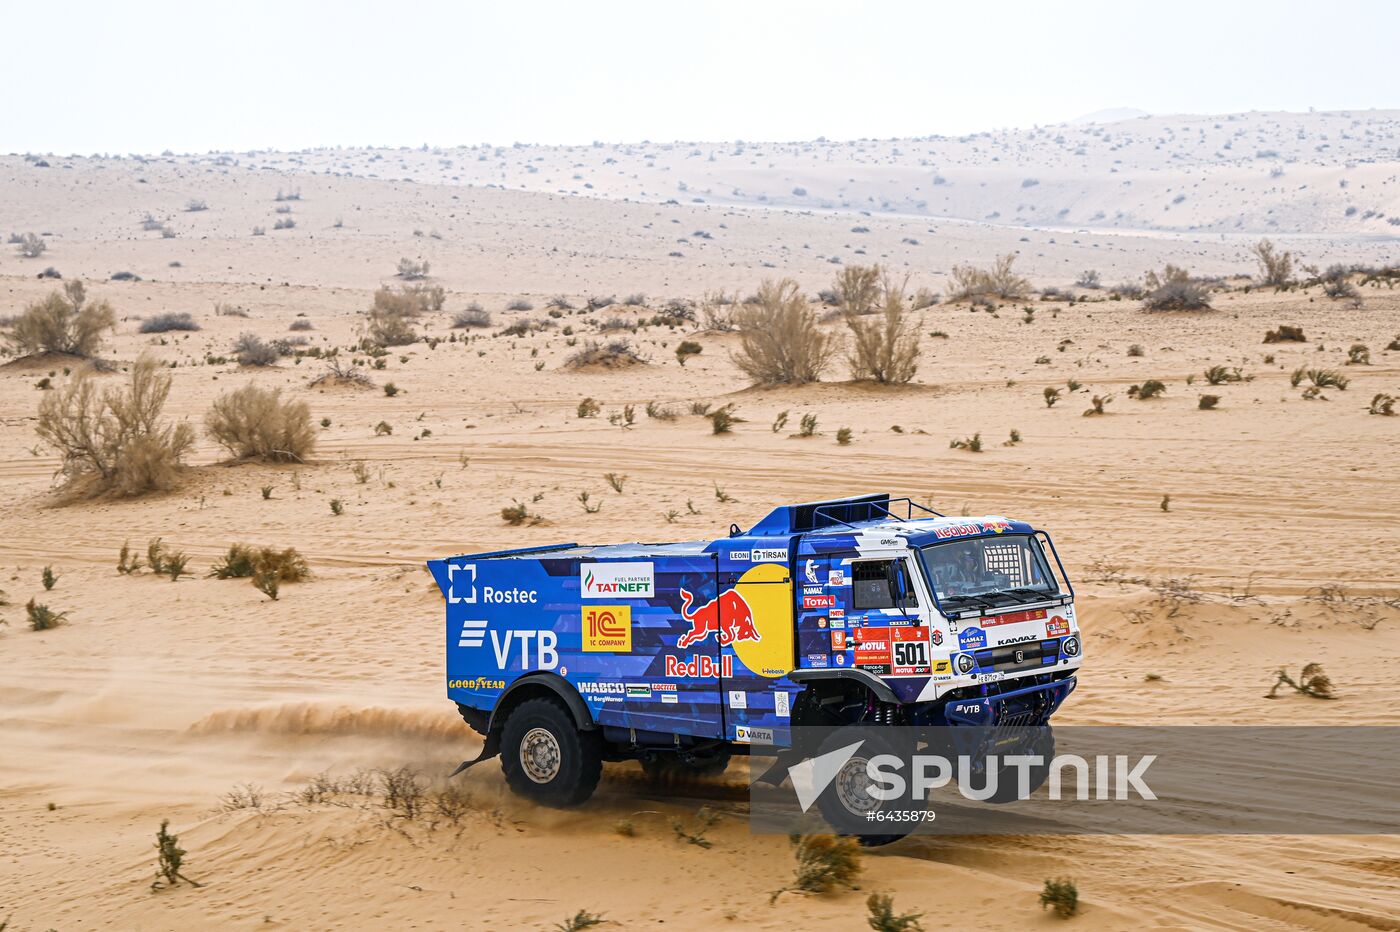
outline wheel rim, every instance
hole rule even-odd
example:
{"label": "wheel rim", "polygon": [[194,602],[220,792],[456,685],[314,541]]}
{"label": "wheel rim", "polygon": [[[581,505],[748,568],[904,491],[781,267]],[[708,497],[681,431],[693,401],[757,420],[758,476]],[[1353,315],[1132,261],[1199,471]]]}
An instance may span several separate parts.
{"label": "wheel rim", "polygon": [[552,781],[559,773],[561,758],[561,749],[557,738],[547,728],[535,727],[528,731],[521,742],[519,750],[519,756],[523,771],[533,782],[543,784]]}
{"label": "wheel rim", "polygon": [[837,799],[847,811],[860,815],[879,809],[881,801],[873,797],[868,790],[873,786],[867,771],[868,760],[862,758],[852,758],[842,767],[834,781]]}

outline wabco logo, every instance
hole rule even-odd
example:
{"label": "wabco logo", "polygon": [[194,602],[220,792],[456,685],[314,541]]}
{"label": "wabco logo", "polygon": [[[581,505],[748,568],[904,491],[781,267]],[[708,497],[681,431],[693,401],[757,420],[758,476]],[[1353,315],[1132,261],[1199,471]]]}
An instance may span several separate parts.
{"label": "wabco logo", "polygon": [[583,598],[655,598],[653,563],[588,563],[580,565],[580,593]]}

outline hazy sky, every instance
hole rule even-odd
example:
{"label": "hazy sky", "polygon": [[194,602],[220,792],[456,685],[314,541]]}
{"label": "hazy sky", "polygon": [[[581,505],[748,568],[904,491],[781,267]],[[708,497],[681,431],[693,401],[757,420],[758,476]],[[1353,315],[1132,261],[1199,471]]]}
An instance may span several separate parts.
{"label": "hazy sky", "polygon": [[1155,113],[1216,113],[1255,109],[1400,108],[1400,77],[1393,62],[1400,8],[1396,0],[1250,3],[1213,0],[1082,2],[768,2],[500,0],[496,2],[180,2],[40,1],[0,5],[0,23],[8,37],[0,64],[0,150],[88,154],[381,144],[392,145],[545,142],[846,138],[945,134],[1055,122],[1108,107],[1136,107]]}

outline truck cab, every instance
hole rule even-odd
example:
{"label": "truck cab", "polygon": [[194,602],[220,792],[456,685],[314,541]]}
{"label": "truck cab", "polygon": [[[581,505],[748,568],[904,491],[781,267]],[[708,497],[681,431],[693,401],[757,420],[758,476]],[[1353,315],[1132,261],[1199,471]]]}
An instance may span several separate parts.
{"label": "truck cab", "polygon": [[604,760],[637,759],[650,771],[716,772],[736,753],[780,753],[794,745],[794,728],[807,725],[1043,726],[1074,688],[1083,653],[1071,587],[1048,533],[1002,516],[948,517],[906,500],[878,494],[778,507],[746,531],[733,525],[725,538],[674,544],[564,545],[454,557],[428,563],[447,603],[447,691],[466,721],[486,738],[479,761],[500,753],[507,780],[516,791],[550,805],[574,805],[592,793]]}

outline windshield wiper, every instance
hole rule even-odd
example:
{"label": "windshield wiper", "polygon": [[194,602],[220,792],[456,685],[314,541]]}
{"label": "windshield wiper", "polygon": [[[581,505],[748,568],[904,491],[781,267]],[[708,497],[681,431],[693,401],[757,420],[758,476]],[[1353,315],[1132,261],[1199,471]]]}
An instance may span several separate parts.
{"label": "windshield wiper", "polygon": [[1054,594],[1046,590],[1028,587],[1020,587],[1004,591],[1008,594],[1027,594],[1029,597],[1022,602],[1040,600],[1052,598]]}
{"label": "windshield wiper", "polygon": [[957,596],[952,596],[945,600],[947,602],[962,602],[964,601],[971,602],[982,608],[992,608],[996,606],[980,596],[970,595],[961,595]]}

